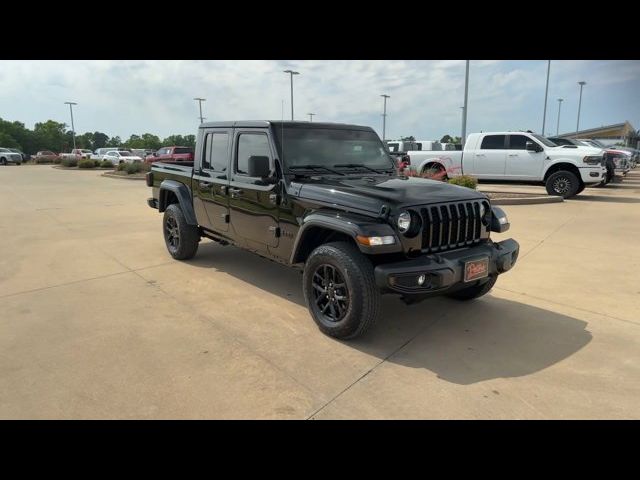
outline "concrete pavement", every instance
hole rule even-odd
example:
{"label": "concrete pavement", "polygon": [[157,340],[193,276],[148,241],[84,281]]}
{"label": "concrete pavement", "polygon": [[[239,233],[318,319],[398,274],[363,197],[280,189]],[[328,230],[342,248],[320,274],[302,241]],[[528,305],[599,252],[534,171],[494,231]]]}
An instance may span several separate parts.
{"label": "concrete pavement", "polygon": [[149,190],[143,183],[100,178],[100,172],[66,172],[46,166],[0,167],[0,232],[4,242],[0,257],[0,418],[620,418],[640,418],[640,248],[640,175],[632,174],[621,184],[604,189],[588,189],[576,199],[557,204],[503,207],[510,217],[512,230],[495,238],[514,237],[522,246],[516,269],[502,276],[490,295],[469,304],[438,298],[409,307],[393,297],[384,297],[382,320],[367,336],[352,342],[340,342],[320,334],[304,306],[300,273],[237,249],[203,241],[197,256],[189,262],[174,262],[166,252],[161,232],[161,216],[145,205]]}

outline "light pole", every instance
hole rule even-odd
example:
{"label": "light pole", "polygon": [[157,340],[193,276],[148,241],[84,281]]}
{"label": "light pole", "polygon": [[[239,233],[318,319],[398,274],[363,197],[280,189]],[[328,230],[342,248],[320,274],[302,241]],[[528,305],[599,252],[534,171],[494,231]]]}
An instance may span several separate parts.
{"label": "light pole", "polygon": [[383,121],[383,139],[382,137],[383,142],[385,141],[386,137],[386,115],[387,117],[386,109],[387,99],[391,97],[390,96],[382,93],[381,98],[382,96],[384,100],[383,107],[383,115],[382,113]]}
{"label": "light pole", "polygon": [[558,109],[557,128],[556,135],[559,135],[559,124],[560,120],[561,104],[563,100],[562,98],[558,98],[557,100],[559,104]]}
{"label": "light pole", "polygon": [[74,151],[76,148],[75,131],[73,115],[72,107],[73,105],[77,105],[77,103],[73,102],[64,102],[64,104],[68,104],[70,109],[71,118],[72,134],[73,141],[73,145]]}
{"label": "light pole", "polygon": [[466,140],[466,131],[468,99],[468,94],[469,72],[469,66],[470,62],[468,59],[466,62],[465,84],[464,105],[463,109],[462,128],[462,134],[461,141],[463,147]]}
{"label": "light pole", "polygon": [[289,70],[285,70],[284,73],[288,73],[290,74],[291,96],[291,119],[293,122],[294,118],[294,113],[293,92],[293,75],[299,75],[300,73],[296,71]]}
{"label": "light pole", "polygon": [[207,100],[205,98],[201,98],[197,97],[193,99],[199,102],[199,106],[200,116],[199,116],[201,124],[203,123],[204,118],[202,114],[202,102]]}
{"label": "light pole", "polygon": [[548,93],[549,80],[550,72],[550,68],[551,62],[549,59],[548,61],[547,76],[546,81],[545,98],[544,105],[543,120],[542,129],[542,133],[541,133],[544,137],[546,118],[547,105]]}
{"label": "light pole", "polygon": [[311,123],[313,121],[312,118],[315,114],[313,113],[308,113],[310,120]]}
{"label": "light pole", "polygon": [[576,133],[578,133],[579,129],[579,124],[581,107],[581,103],[583,86],[586,85],[586,81],[582,81],[578,82],[580,86],[579,107],[578,108],[577,120]]}

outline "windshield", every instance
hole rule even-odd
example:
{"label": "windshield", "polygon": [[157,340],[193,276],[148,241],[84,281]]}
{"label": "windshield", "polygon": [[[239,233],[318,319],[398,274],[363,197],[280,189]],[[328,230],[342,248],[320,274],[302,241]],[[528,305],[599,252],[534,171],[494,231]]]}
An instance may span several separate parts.
{"label": "windshield", "polygon": [[364,170],[371,169],[389,169],[394,168],[393,162],[377,135],[371,131],[342,128],[300,128],[274,125],[275,138],[279,148],[281,158],[287,169],[296,167],[301,170],[304,166],[310,165],[332,169],[336,166],[350,166],[347,168],[357,168],[361,166]]}
{"label": "windshield", "polygon": [[531,134],[532,136],[548,147],[554,147],[559,146],[550,140],[543,136],[536,134]]}

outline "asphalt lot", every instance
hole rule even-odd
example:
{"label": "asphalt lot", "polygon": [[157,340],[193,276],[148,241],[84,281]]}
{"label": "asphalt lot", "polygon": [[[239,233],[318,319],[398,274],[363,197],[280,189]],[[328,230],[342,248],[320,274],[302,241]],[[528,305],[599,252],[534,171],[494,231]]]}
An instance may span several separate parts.
{"label": "asphalt lot", "polygon": [[603,189],[588,189],[576,199],[554,204],[503,207],[511,219],[511,231],[493,238],[516,238],[522,247],[516,268],[502,276],[489,296],[468,304],[440,298],[408,307],[394,297],[385,297],[382,321],[365,337],[345,343],[331,339],[318,332],[303,303],[300,273],[237,249],[203,241],[195,259],[184,263],[170,259],[161,235],[161,216],[144,203],[150,191],[143,182],[104,178],[94,171],[60,171],[47,166],[0,167],[0,234],[3,240],[0,255],[0,418],[285,418],[460,418],[464,419],[539,418],[640,418],[640,168],[622,183]]}

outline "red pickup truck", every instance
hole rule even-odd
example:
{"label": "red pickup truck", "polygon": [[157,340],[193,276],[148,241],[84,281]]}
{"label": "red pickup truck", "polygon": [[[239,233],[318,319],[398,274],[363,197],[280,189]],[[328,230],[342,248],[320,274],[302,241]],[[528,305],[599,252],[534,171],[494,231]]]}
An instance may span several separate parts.
{"label": "red pickup truck", "polygon": [[145,162],[148,163],[153,163],[158,161],[167,162],[194,162],[194,151],[191,147],[171,146],[161,148],[153,154],[146,157]]}

